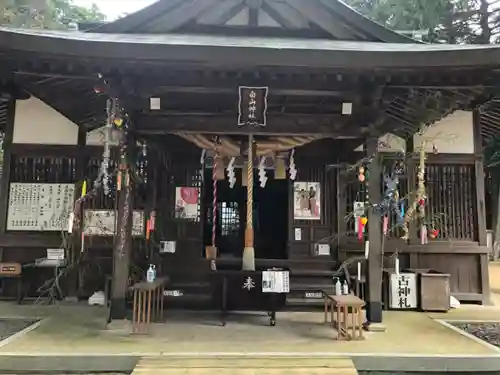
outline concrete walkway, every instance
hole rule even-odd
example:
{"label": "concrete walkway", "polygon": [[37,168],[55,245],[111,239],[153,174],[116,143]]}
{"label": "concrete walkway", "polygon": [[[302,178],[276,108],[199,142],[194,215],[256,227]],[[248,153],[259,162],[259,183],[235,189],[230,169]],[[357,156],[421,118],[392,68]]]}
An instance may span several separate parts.
{"label": "concrete walkway", "polygon": [[[446,314],[430,314],[414,312],[384,312],[384,321],[388,331],[381,333],[367,333],[364,341],[339,342],[334,340],[335,332],[329,325],[323,324],[323,312],[311,313],[289,312],[278,313],[277,326],[269,327],[267,314],[239,314],[231,315],[225,328],[220,326],[217,313],[201,312],[168,312],[164,324],[154,324],[150,336],[134,336],[125,331],[108,331],[105,325],[105,308],[82,306],[20,306],[10,303],[0,303],[0,317],[38,317],[42,319],[39,325],[21,335],[0,342],[0,372],[10,366],[27,366],[30,361],[35,366],[49,366],[59,363],[58,370],[64,370],[64,358],[68,361],[72,359],[80,370],[89,371],[89,365],[94,370],[121,371],[126,367],[130,370],[142,356],[162,356],[188,358],[274,357],[315,358],[345,357],[353,358],[358,369],[386,369],[383,362],[402,369],[444,368],[469,366],[479,370],[488,367],[500,370],[500,350],[473,339],[441,323],[440,320],[481,321],[500,320],[500,307],[464,307]],[[43,364],[37,358],[52,357]],[[382,361],[383,357],[391,360]]]}

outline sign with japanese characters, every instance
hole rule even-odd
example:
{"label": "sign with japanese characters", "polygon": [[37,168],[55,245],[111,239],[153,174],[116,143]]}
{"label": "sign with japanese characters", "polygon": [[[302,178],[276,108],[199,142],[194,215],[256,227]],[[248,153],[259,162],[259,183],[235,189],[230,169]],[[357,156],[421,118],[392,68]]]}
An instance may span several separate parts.
{"label": "sign with japanese characters", "polygon": [[248,125],[261,126],[266,126],[266,120],[268,87],[255,87],[239,86],[239,101],[238,126]]}
{"label": "sign with japanese characters", "polygon": [[275,270],[262,271],[262,293],[290,293],[290,284],[289,271]]}
{"label": "sign with japanese characters", "polygon": [[390,309],[417,309],[417,289],[416,274],[412,273],[392,273],[390,276]]}

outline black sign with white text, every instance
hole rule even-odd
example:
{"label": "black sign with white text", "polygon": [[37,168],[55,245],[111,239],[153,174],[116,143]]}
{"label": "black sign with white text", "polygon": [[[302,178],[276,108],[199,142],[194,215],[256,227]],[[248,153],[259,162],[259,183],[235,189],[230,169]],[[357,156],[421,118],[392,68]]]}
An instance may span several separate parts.
{"label": "black sign with white text", "polygon": [[266,126],[267,97],[268,93],[268,87],[255,87],[239,86],[239,105],[238,126],[248,125],[261,126]]}

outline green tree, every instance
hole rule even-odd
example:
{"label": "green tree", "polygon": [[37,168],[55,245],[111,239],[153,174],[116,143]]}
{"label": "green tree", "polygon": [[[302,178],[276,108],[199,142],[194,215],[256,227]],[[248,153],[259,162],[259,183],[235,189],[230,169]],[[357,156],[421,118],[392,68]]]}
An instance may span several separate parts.
{"label": "green tree", "polygon": [[373,0],[346,0],[347,4],[372,19],[394,30],[428,30],[427,41],[432,42],[461,43],[490,43],[495,41],[500,33],[500,0]]}
{"label": "green tree", "polygon": [[0,0],[0,26],[6,26],[28,28],[67,29],[71,27],[74,23],[85,21],[103,21],[107,18],[94,3],[90,8],[75,5],[72,0]]}

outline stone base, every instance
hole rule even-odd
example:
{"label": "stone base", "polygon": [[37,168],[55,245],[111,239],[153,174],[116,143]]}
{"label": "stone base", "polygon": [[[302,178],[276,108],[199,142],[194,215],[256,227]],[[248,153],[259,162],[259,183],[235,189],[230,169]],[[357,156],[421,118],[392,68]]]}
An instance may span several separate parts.
{"label": "stone base", "polygon": [[106,332],[118,335],[130,335],[132,332],[132,326],[131,322],[125,319],[121,320],[114,320],[107,324],[106,328]]}
{"label": "stone base", "polygon": [[368,322],[363,325],[364,329],[369,332],[385,332],[386,330],[386,326],[382,323],[370,323]]}

